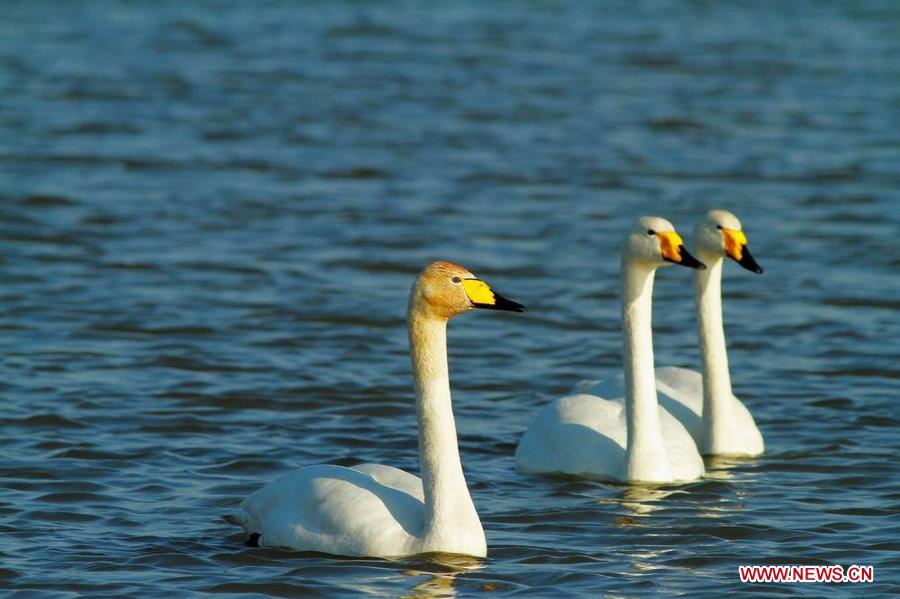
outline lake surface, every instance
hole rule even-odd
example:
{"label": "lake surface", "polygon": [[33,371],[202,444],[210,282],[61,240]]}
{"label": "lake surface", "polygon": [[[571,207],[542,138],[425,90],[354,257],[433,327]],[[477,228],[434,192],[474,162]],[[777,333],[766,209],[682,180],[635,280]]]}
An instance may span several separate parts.
{"label": "lake surface", "polygon": [[[900,317],[900,168],[900,6],[893,2],[763,4],[694,2],[410,4],[239,2],[177,3],[9,2],[0,21],[0,345],[0,587],[27,596],[171,597],[192,594],[279,596],[501,594],[634,597],[692,595],[887,596],[900,594]],[[665,215],[688,237],[696,219],[713,206],[730,209],[742,219],[763,276],[726,264],[725,305],[733,383],[765,434],[767,455],[754,461],[710,462],[707,480],[656,490],[524,475],[514,471],[513,448],[534,412],[584,379],[606,377],[621,367],[617,252],[624,233],[640,214]],[[382,462],[417,472],[415,422],[404,317],[408,290],[418,270],[434,258],[460,262],[530,309],[526,315],[478,313],[457,318],[450,325],[451,373],[461,450],[470,486],[487,533],[490,557],[480,561],[437,556],[399,562],[335,558],[242,546],[242,533],[219,518],[262,484],[304,464]],[[689,271],[668,267],[657,276],[654,325],[657,363],[696,367],[698,355]],[[873,564],[872,585],[741,585],[737,565],[786,564]]]}

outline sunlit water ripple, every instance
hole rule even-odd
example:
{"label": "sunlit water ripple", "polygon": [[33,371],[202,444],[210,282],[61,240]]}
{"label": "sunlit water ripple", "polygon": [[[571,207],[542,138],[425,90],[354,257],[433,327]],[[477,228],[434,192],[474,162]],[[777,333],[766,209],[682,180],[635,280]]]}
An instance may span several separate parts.
{"label": "sunlit water ripple", "polygon": [[[514,591],[538,595],[670,596],[735,591],[809,596],[900,595],[900,450],[897,393],[900,301],[897,192],[900,181],[900,9],[892,2],[758,4],[668,3],[507,3],[371,6],[365,3],[36,3],[5,4],[0,26],[0,185],[2,396],[0,427],[0,587],[39,595],[172,596],[188,593],[298,595],[443,595]],[[764,276],[726,266],[726,317],[734,384],[764,432],[768,453],[759,460],[711,463],[706,481],[656,491],[523,475],[514,471],[512,451],[532,413],[581,379],[601,376],[621,366],[617,294],[618,246],[624,230],[641,213],[662,213],[687,233],[709,207],[728,207],[742,218]],[[406,296],[417,269],[437,257],[461,262],[531,309],[527,315],[475,314],[456,319],[449,330],[454,399],[467,478],[487,532],[491,556],[482,562],[437,555],[400,562],[331,558],[241,546],[242,536],[219,517],[260,485],[302,464],[382,462],[416,471],[416,439],[404,320]],[[671,267],[657,277],[655,340],[658,363],[695,366],[698,359],[689,272]],[[876,584],[867,586],[741,585],[737,564],[874,564]]]}

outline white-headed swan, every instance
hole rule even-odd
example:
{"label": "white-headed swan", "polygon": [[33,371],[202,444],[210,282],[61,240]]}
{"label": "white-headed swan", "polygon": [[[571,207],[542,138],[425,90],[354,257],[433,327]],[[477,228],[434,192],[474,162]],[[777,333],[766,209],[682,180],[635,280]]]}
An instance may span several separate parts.
{"label": "white-headed swan", "polygon": [[451,401],[446,345],[446,328],[449,318],[476,308],[523,312],[526,308],[497,294],[463,267],[446,262],[436,262],[422,270],[410,292],[407,317],[415,388],[419,441],[419,460],[422,479],[390,466],[365,464],[349,468],[332,465],[318,465],[302,468],[269,484],[249,496],[228,519],[244,527],[250,543],[347,556],[398,557],[434,552],[454,553],[482,557],[486,555],[486,538],[467,487],[459,455]]}
{"label": "white-headed swan", "polygon": [[[656,386],[660,405],[685,426],[703,455],[749,457],[761,455],[764,451],[763,439],[750,412],[732,392],[723,324],[723,313],[721,301],[721,280],[723,263],[726,256],[752,272],[759,274],[763,271],[748,250],[746,236],[738,219],[728,211],[712,210],[695,227],[693,241],[695,253],[710,268],[695,272],[695,297],[701,353],[702,374],[692,369],[677,367],[661,367],[656,370]],[[584,392],[618,394],[624,386],[620,376],[602,381],[583,381],[577,389]]]}
{"label": "white-headed swan", "polygon": [[751,414],[741,401],[733,395],[723,325],[721,285],[723,263],[726,256],[752,272],[759,274],[763,271],[748,250],[746,237],[740,221],[731,213],[723,210],[712,210],[694,228],[693,245],[696,254],[709,268],[695,273],[695,295],[701,351],[702,375],[694,370],[675,367],[659,368],[656,373],[657,389],[660,393],[660,403],[687,428],[703,455],[758,456],[764,452],[764,441]]}
{"label": "white-headed swan", "polygon": [[516,452],[517,466],[525,472],[570,474],[590,478],[636,482],[661,483],[694,480],[704,475],[704,466],[693,440],[683,426],[657,404],[651,324],[652,292],[656,269],[668,262],[701,269],[705,266],[687,252],[680,237],[668,221],[657,217],[644,217],[637,222],[622,247],[621,276],[625,394],[624,401],[612,401],[591,395],[579,394],[558,399],[539,411],[520,442]]}

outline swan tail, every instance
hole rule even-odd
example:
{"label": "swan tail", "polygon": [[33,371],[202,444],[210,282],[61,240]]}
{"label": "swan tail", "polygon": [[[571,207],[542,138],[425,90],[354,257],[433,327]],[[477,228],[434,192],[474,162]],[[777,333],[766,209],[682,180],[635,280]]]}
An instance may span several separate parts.
{"label": "swan tail", "polygon": [[[242,527],[246,530],[246,520],[244,512],[236,511],[221,516],[224,521],[230,524]],[[261,547],[261,533],[253,532],[248,534],[246,539],[244,545],[248,547]]]}
{"label": "swan tail", "polygon": [[221,516],[224,521],[230,524],[243,527],[245,520],[241,512],[231,512]]}
{"label": "swan tail", "polygon": [[593,387],[601,382],[601,380],[595,379],[583,379],[578,381],[572,389],[571,394],[578,394],[587,393]]}

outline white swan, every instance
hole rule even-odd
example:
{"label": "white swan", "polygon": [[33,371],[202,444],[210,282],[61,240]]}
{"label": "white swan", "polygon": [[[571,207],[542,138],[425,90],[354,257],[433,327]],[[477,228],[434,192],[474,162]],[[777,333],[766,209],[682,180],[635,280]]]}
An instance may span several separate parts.
{"label": "white swan", "polygon": [[661,404],[686,427],[703,455],[758,456],[764,452],[763,438],[751,414],[741,401],[733,395],[723,325],[723,313],[721,299],[721,281],[724,258],[729,257],[746,269],[758,274],[763,272],[747,248],[747,239],[739,219],[729,212],[722,210],[711,210],[694,229],[694,249],[699,259],[708,265],[708,270],[695,272],[695,296],[701,352],[702,375],[694,370],[672,367],[658,369],[656,378]]}
{"label": "white swan", "polygon": [[[763,271],[747,248],[747,240],[740,221],[732,213],[722,210],[712,210],[695,226],[693,238],[695,254],[709,269],[695,271],[695,297],[701,353],[702,375],[695,370],[678,367],[661,367],[656,370],[656,387],[660,405],[685,426],[703,455],[753,457],[764,453],[763,438],[750,412],[732,391],[722,317],[721,282],[723,263],[726,256],[752,272],[759,274]],[[624,387],[620,376],[607,382],[585,381],[578,390],[615,394]]]}
{"label": "white swan", "polygon": [[367,464],[347,468],[328,464],[304,467],[265,486],[248,497],[228,520],[242,526],[249,535],[248,544],[275,546],[347,556],[400,557],[433,552],[455,553],[482,557],[486,555],[486,541],[482,526],[468,491],[460,460],[450,394],[446,344],[447,319],[475,308],[524,312],[526,308],[493,292],[490,287],[459,265],[436,261],[421,272],[411,290],[407,317],[415,387],[419,440],[419,457],[422,479],[390,466]]}
{"label": "white swan", "polygon": [[670,262],[700,269],[705,267],[684,249],[682,240],[668,221],[657,217],[644,217],[639,220],[623,245],[621,267],[624,372],[626,385],[624,404],[583,393],[559,399],[539,411],[520,442],[516,452],[517,466],[525,472],[570,474],[590,478],[636,482],[662,483],[697,479],[705,474],[703,462],[691,437],[680,423],[657,405],[653,359],[651,316],[652,291],[656,268]]}

